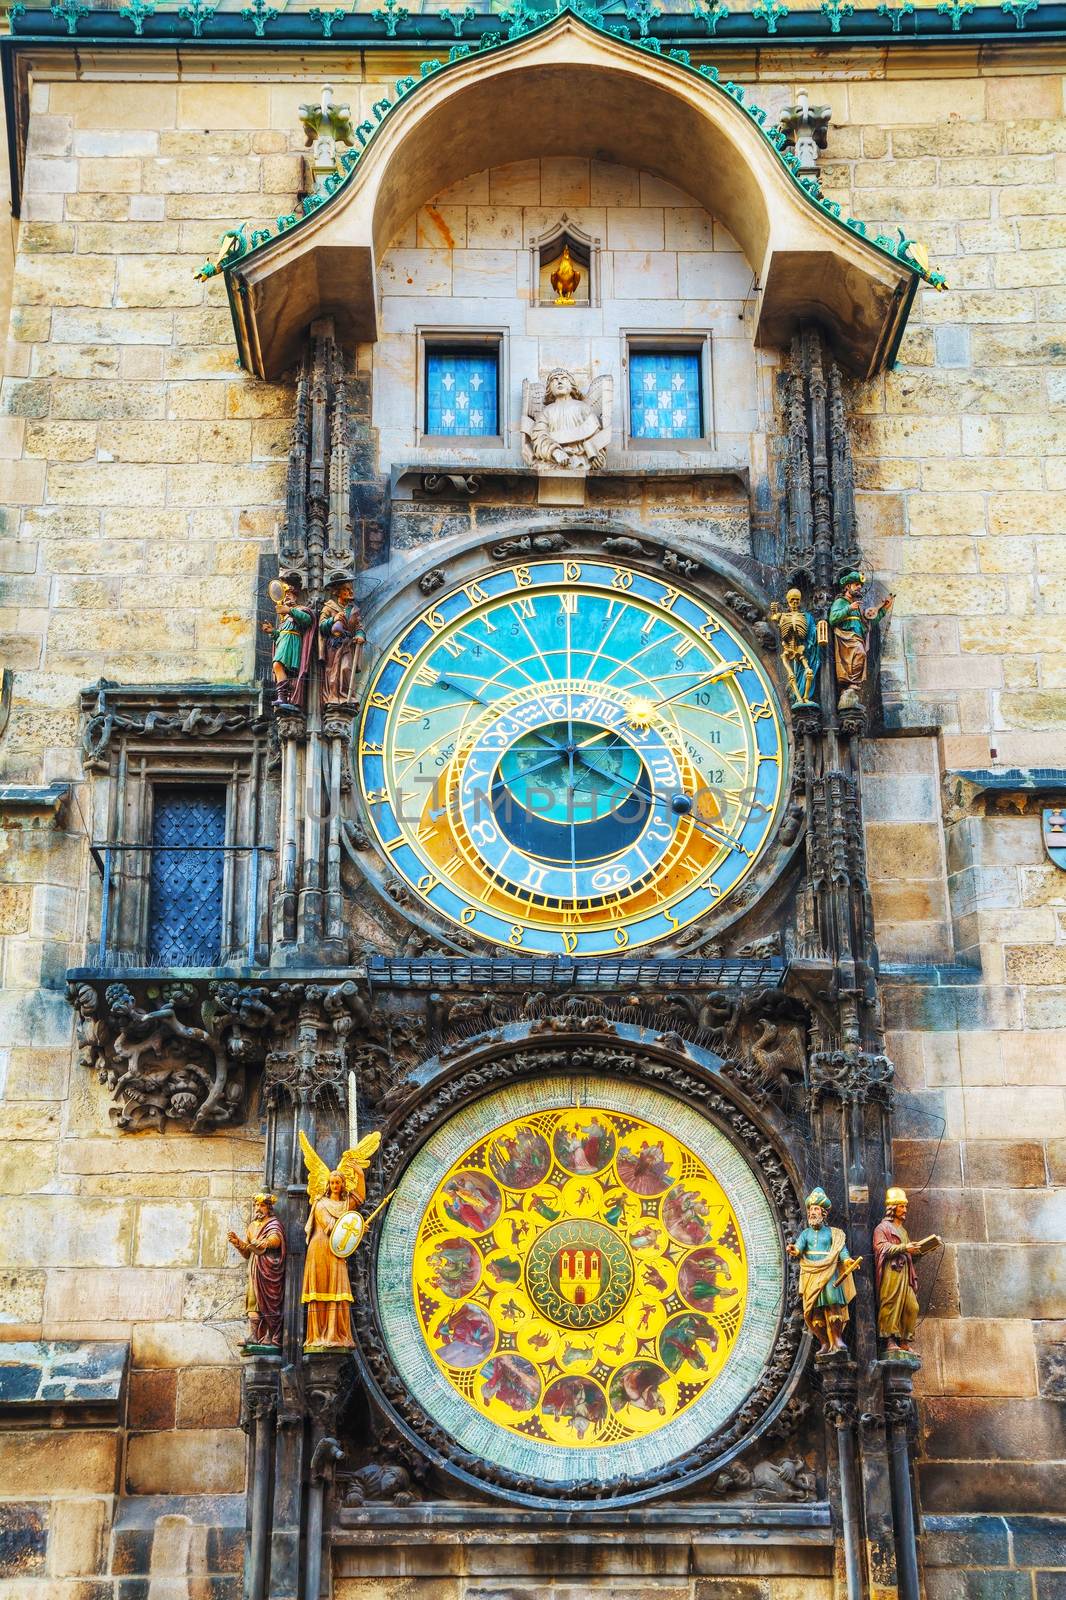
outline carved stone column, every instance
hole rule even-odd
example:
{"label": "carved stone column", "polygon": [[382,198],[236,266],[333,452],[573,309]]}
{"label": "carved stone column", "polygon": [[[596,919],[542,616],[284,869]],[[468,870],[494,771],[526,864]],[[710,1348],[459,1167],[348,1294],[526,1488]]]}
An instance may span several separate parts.
{"label": "carved stone column", "polygon": [[[849,1401],[865,1416],[880,1418],[883,1403],[877,1367],[876,1309],[871,1264],[872,1199],[878,1202],[887,1182],[892,1068],[886,1057],[877,983],[878,959],[868,883],[862,805],[860,747],[877,687],[872,680],[841,709],[828,613],[841,576],[859,564],[851,457],[841,375],[819,331],[808,328],[794,338],[787,384],[788,514],[782,549],[786,580],[800,587],[816,625],[822,655],[810,704],[792,707],[806,806],[806,877],[797,905],[797,956],[789,968],[788,987],[809,1006],[812,1018],[807,1107],[813,1132],[812,1173],[832,1197],[832,1219],[845,1229],[852,1253],[867,1258],[856,1277],[849,1340],[857,1362]],[[842,1531],[849,1554],[849,1596],[860,1580],[883,1594],[894,1583],[895,1531],[884,1435],[878,1427],[840,1437],[861,1488],[862,1541],[855,1543],[856,1518],[845,1516]]]}
{"label": "carved stone column", "polygon": [[278,1373],[281,1358],[258,1356],[246,1368],[242,1376],[242,1402],[241,1425],[249,1437],[247,1543],[245,1575],[245,1590],[248,1600],[266,1600],[269,1576],[272,1509],[272,1471],[278,1399]]}
{"label": "carved stone column", "polygon": [[856,1466],[857,1366],[845,1356],[833,1353],[815,1358],[822,1384],[824,1417],[833,1434],[835,1447],[829,1454],[830,1495],[839,1520],[844,1584],[847,1600],[862,1600],[865,1593],[863,1552],[865,1540],[861,1500]]}
{"label": "carved stone column", "polygon": [[884,1410],[890,1465],[896,1532],[896,1558],[900,1600],[920,1600],[916,1518],[910,1454],[911,1443],[916,1433],[917,1417],[913,1394],[913,1378],[920,1365],[918,1357],[910,1355],[904,1360],[888,1358],[882,1364],[884,1387]]}
{"label": "carved stone column", "polygon": [[305,1356],[308,1405],[311,1419],[310,1428],[304,1581],[304,1600],[318,1600],[322,1586],[324,1513],[327,1492],[337,1467],[344,1458],[344,1452],[337,1437],[337,1417],[340,1392],[340,1371],[347,1358],[346,1352],[315,1352]]}

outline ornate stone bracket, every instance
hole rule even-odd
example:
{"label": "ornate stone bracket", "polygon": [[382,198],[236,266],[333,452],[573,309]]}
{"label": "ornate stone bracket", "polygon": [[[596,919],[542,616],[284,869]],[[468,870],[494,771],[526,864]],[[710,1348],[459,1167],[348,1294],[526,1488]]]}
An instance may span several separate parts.
{"label": "ornate stone bracket", "polygon": [[67,993],[77,1014],[81,1065],[94,1070],[112,1092],[112,1118],[122,1131],[164,1130],[173,1123],[195,1133],[244,1122],[248,1111],[249,1070],[263,1068],[263,1091],[267,1101],[313,1099],[329,1089],[343,1099],[347,1068],[384,1072],[394,1051],[414,1054],[420,1037],[416,1025],[398,1014],[368,1006],[364,987],[353,978],[330,984],[277,978],[198,980],[168,984],[131,975],[122,979],[85,970],[74,974]]}

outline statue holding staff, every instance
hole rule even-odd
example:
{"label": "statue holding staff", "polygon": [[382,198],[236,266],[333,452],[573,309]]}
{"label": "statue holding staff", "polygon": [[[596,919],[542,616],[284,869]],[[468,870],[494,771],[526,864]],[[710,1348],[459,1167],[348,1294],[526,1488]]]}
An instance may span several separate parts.
{"label": "statue holding staff", "polygon": [[228,1240],[248,1263],[246,1311],[249,1320],[249,1348],[280,1349],[282,1340],[286,1242],[283,1226],[274,1211],[275,1195],[268,1193],[258,1193],[253,1198],[253,1215],[243,1239],[233,1230],[228,1233]]}

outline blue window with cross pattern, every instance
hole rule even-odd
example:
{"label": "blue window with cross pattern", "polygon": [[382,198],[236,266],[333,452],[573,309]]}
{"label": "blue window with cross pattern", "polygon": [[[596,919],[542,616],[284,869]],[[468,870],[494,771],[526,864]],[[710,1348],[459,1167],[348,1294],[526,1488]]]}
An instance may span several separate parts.
{"label": "blue window with cross pattern", "polygon": [[425,380],[425,431],[428,435],[447,436],[497,436],[499,432],[498,407],[498,352],[495,348],[427,345]]}
{"label": "blue window with cross pattern", "polygon": [[702,437],[704,433],[700,351],[694,350],[631,350],[629,357],[630,389],[630,433],[634,439],[690,439]]}

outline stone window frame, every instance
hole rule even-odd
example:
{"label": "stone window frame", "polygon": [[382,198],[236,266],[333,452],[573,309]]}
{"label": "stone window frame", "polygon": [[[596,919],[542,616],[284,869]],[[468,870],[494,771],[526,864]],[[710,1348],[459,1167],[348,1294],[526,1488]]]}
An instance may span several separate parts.
{"label": "stone window frame", "polygon": [[[95,711],[85,728],[86,767],[96,775],[91,800],[91,852],[95,868],[91,878],[86,960],[91,964],[115,972],[144,967],[147,962],[154,796],[160,787],[217,787],[226,791],[220,966],[255,964],[267,956],[276,800],[267,778],[269,724],[262,715],[260,688],[250,684],[230,694],[140,687],[99,687],[83,694],[83,709]],[[106,717],[112,719],[103,739],[91,737]]]}
{"label": "stone window frame", "polygon": [[[717,433],[713,357],[713,339],[710,330],[699,332],[650,328],[633,328],[621,330],[621,378],[624,450],[634,452],[705,452],[717,448]],[[703,434],[695,436],[655,439],[634,435],[631,426],[630,401],[630,353],[650,353],[660,351],[698,353],[700,357],[700,375],[703,424]]]}
{"label": "stone window frame", "polygon": [[569,240],[587,259],[589,299],[574,308],[584,310],[599,308],[602,304],[601,271],[602,241],[580,227],[564,212],[557,223],[530,240],[530,305],[535,308],[554,308],[554,300],[541,295],[540,276],[546,253],[550,250],[561,250],[563,243]]}
{"label": "stone window frame", "polygon": [[[441,450],[457,449],[500,450],[506,448],[510,433],[508,338],[509,330],[503,327],[487,328],[433,324],[416,328],[417,346],[415,400],[415,438],[417,447]],[[447,435],[427,433],[425,429],[427,355],[428,347],[435,346],[465,346],[495,349],[497,364],[497,433],[490,435]]]}

